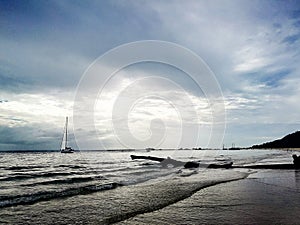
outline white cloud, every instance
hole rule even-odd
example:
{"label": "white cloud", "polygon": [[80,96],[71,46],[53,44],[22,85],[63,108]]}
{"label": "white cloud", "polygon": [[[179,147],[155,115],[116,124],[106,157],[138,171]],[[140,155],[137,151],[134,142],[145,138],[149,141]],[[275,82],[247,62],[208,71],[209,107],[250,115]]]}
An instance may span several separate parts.
{"label": "white cloud", "polygon": [[[199,54],[208,64],[218,79],[224,92],[229,128],[228,132],[247,143],[238,127],[260,124],[247,134],[250,139],[257,138],[257,129],[264,129],[265,124],[273,124],[279,134],[281,127],[274,124],[285,124],[299,123],[300,108],[297,102],[300,96],[299,79],[300,68],[299,61],[299,26],[294,26],[298,19],[290,15],[297,6],[291,2],[249,1],[227,1],[221,4],[217,1],[150,1],[144,2],[130,1],[125,3],[121,1],[110,3],[93,3],[81,6],[57,2],[49,10],[60,8],[64,17],[58,17],[62,21],[34,21],[35,34],[24,33],[19,24],[11,24],[16,33],[9,33],[10,29],[5,29],[0,38],[0,74],[1,98],[9,101],[0,104],[0,126],[15,127],[44,123],[59,127],[63,121],[64,116],[72,113],[72,102],[76,84],[84,71],[92,60],[106,51],[122,43],[144,39],[161,39],[178,43]],[[95,121],[98,131],[98,138],[104,141],[106,146],[110,148],[118,145],[112,125],[112,112],[121,93],[128,97],[122,107],[126,109],[125,103],[132,103],[132,108],[129,112],[130,131],[141,140],[149,138],[154,132],[150,130],[153,119],[160,119],[164,124],[154,120],[153,129],[162,129],[163,125],[169,129],[167,133],[174,137],[179,134],[176,130],[183,120],[191,134],[195,125],[200,125],[202,137],[198,142],[205,146],[212,120],[212,113],[204,95],[197,90],[186,77],[179,77],[176,72],[167,74],[165,70],[152,71],[151,76],[163,77],[170,81],[174,78],[175,84],[179,84],[179,88],[169,83],[148,80],[147,84],[139,83],[139,78],[149,76],[147,68],[117,75],[101,94],[96,105]],[[151,88],[157,93],[139,98]],[[84,101],[80,106],[83,118],[86,114]],[[79,128],[86,131],[86,138],[90,138],[88,126]],[[88,91],[82,100],[90,101]],[[177,145],[170,141],[163,146]],[[183,116],[179,113],[178,108],[184,111]],[[26,22],[30,23],[31,19],[29,14]],[[133,87],[126,95],[127,87]],[[125,119],[121,117],[117,120],[121,123]],[[118,13],[111,13],[114,8]],[[227,136],[229,142],[233,137]]]}
{"label": "white cloud", "polygon": [[8,118],[12,118],[14,120],[5,120],[1,121],[1,125],[5,125],[12,126],[17,125],[18,122],[15,121],[15,119],[19,119],[21,123],[40,123],[44,122],[49,123],[55,123],[60,120],[66,116],[71,114],[72,104],[71,99],[63,98],[65,99],[60,98],[66,93],[62,93],[61,96],[57,95],[43,94],[8,94],[9,102],[1,105],[1,116]]}

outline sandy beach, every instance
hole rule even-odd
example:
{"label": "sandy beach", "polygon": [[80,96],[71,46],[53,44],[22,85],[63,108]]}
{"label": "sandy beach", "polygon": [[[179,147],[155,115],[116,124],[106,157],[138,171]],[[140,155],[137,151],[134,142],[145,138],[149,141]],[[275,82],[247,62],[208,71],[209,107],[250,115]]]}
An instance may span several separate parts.
{"label": "sandy beach", "polygon": [[[42,222],[46,224],[108,224],[120,222],[116,224],[250,224],[299,224],[300,217],[298,213],[300,209],[300,171],[266,171],[250,174],[232,171],[215,171],[211,170],[202,174],[198,174],[185,177],[178,177],[171,181],[161,181],[121,187],[109,191],[99,192],[89,195],[83,195],[47,202],[42,202],[32,205],[14,207],[2,209],[0,222],[4,224],[38,224]],[[215,177],[218,173],[220,177]],[[213,179],[207,177],[214,177]]]}
{"label": "sandy beach", "polygon": [[189,198],[154,212],[140,215],[118,224],[221,224],[300,224],[300,216],[298,212],[300,211],[300,171],[295,171],[265,171],[252,174],[245,179],[229,182],[208,187],[199,191]]}

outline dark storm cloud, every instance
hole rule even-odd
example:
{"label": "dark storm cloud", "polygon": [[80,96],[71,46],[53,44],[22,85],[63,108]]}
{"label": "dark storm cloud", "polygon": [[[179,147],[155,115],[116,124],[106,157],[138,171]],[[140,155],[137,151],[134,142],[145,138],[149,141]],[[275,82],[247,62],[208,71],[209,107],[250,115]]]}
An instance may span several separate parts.
{"label": "dark storm cloud", "polygon": [[31,150],[50,149],[48,150],[56,149],[58,150],[60,146],[59,140],[61,139],[61,134],[56,130],[52,128],[41,127],[44,125],[27,125],[25,126],[18,126],[12,127],[0,126],[0,145],[2,150]]}

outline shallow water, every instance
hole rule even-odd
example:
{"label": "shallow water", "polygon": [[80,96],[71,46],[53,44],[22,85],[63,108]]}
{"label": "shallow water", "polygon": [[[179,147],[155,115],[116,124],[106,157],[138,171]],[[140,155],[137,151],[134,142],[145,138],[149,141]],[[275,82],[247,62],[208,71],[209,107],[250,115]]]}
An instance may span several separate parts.
{"label": "shallow water", "polygon": [[[235,164],[240,165],[263,162],[282,162],[287,163],[291,162],[290,152],[261,150],[257,151],[246,150],[236,151],[177,151],[166,150],[149,152],[142,151],[130,152],[86,152],[70,154],[50,153],[0,153],[0,223],[17,224],[75,224],[89,223],[94,224],[107,224],[132,218],[128,223],[149,223],[156,220],[149,212],[159,210],[153,213],[162,212],[159,218],[167,223],[176,223],[180,224],[180,220],[171,222],[165,215],[172,214],[163,212],[170,207],[178,205],[181,200],[188,201],[202,191],[212,189],[208,188],[198,191],[202,188],[220,183],[243,178],[252,173],[252,170],[244,169],[200,169],[162,168],[159,163],[141,160],[133,161],[129,158],[131,154],[156,156],[161,157],[171,156],[173,158],[184,161],[216,162],[221,159],[231,158]],[[193,212],[193,201],[188,203],[180,218],[185,218],[184,223],[196,224],[194,222],[203,220],[207,212],[203,212],[203,218],[188,214],[189,211]],[[299,179],[294,179],[294,187],[292,184],[293,176],[288,181],[291,190],[299,194]],[[252,174],[251,183],[254,179],[266,182],[269,173],[256,177]],[[271,174],[269,180],[280,186],[281,180]],[[212,193],[211,201],[219,202],[218,195]],[[229,192],[235,188],[217,190],[217,193]],[[146,213],[150,218],[138,218],[140,213]],[[181,215],[173,208],[175,216]],[[237,187],[242,187],[244,183],[238,183]],[[217,208],[211,211],[218,212]],[[211,220],[206,224],[212,224]],[[216,185],[218,187],[226,184]]]}
{"label": "shallow water", "polygon": [[194,193],[204,187],[216,184],[222,182],[244,178],[247,174],[228,170],[226,171],[222,170],[218,171],[207,170],[200,173],[194,173],[190,176],[181,177],[181,175],[173,176],[166,180],[160,180],[134,185],[120,187],[112,190],[92,193],[85,195],[79,195],[63,199],[57,199],[50,201],[45,201],[37,203],[33,205],[21,205],[13,207],[7,207],[2,209],[0,222],[10,222],[14,224],[28,224],[37,223],[37,219],[45,224],[70,224],[76,222],[80,223],[107,224],[124,220],[136,215],[163,208],[169,205],[189,197]]}
{"label": "shallow water", "polygon": [[265,171],[250,175],[247,179],[240,180],[217,185],[203,189],[196,193],[191,197],[157,211],[136,216],[126,221],[122,221],[122,224],[215,224],[300,224],[300,191],[299,170],[294,171],[289,170],[287,171]]}

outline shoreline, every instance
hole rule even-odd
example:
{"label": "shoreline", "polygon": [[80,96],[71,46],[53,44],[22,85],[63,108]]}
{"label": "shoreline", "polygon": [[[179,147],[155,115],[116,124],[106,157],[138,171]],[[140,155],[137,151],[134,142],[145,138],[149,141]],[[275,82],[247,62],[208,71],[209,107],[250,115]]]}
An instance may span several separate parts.
{"label": "shoreline", "polygon": [[[190,176],[183,176],[177,174],[169,179],[154,181],[150,183],[142,183],[134,185],[124,186],[114,189],[106,191],[101,191],[86,195],[81,195],[65,198],[56,199],[51,201],[46,201],[40,202],[30,205],[21,205],[10,207],[0,209],[1,218],[0,223],[9,221],[14,224],[19,224],[24,223],[24,218],[27,224],[39,224],[42,220],[44,224],[68,224],[74,221],[91,224],[95,223],[100,224],[122,223],[124,221],[137,216],[161,210],[191,197],[199,191],[215,185],[245,178],[250,174],[237,171],[227,170],[203,170],[196,174],[192,172]],[[55,213],[63,211],[66,213]],[[85,211],[83,216],[81,211]]]}
{"label": "shoreline", "polygon": [[298,224],[300,219],[300,215],[294,212],[300,211],[300,198],[299,194],[300,184],[300,171],[280,171],[264,171],[252,174],[245,179],[223,183],[208,187],[200,190],[190,197],[159,210],[149,213],[142,214],[121,222],[117,224],[126,224],[130,225],[137,224],[154,224],[159,222],[161,224],[214,224],[219,225],[228,224],[275,224]]}
{"label": "shoreline", "polygon": [[292,151],[300,151],[300,148],[254,148],[252,149],[248,149],[251,150],[277,150]]}

